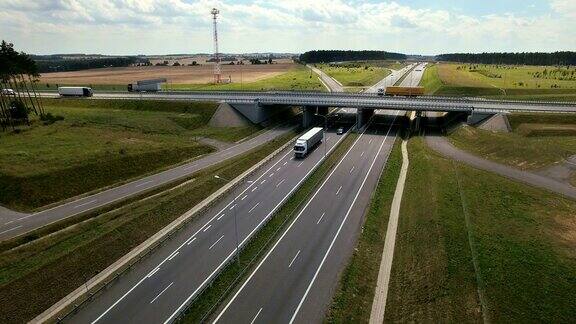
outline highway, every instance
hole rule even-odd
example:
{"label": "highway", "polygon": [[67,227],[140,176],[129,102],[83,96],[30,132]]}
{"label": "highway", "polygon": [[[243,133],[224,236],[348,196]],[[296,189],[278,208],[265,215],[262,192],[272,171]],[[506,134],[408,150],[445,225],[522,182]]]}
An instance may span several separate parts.
{"label": "highway", "polygon": [[[195,221],[180,231],[164,245],[137,265],[129,272],[66,321],[73,323],[89,323],[93,322],[116,323],[160,323],[173,320],[227,262],[234,258],[236,238],[235,233],[235,215],[237,217],[239,244],[244,245],[249,239],[273,214],[296,189],[320,162],[324,153],[323,143],[307,157],[302,160],[293,160],[293,151],[290,146],[254,175],[249,177],[246,182]],[[336,143],[345,137],[328,132],[326,140],[328,150],[334,147]]]}
{"label": "highway", "polygon": [[344,88],[341,83],[331,77],[321,70],[311,65],[307,65],[308,69],[309,68],[320,77],[321,80],[331,93],[332,92],[344,92]]}
{"label": "highway", "polygon": [[134,181],[67,202],[57,206],[31,214],[22,214],[0,209],[0,240],[10,239],[51,223],[101,207],[168,183],[190,175],[202,169],[239,155],[290,131],[293,127],[278,127],[265,132],[252,138],[227,149],[210,154],[198,159],[150,176],[144,177]]}
{"label": "highway", "polygon": [[407,87],[418,87],[423,76],[425,68],[427,64],[428,63],[418,63],[414,68],[414,70],[405,78],[404,78],[400,84],[400,86]]}
{"label": "highway", "polygon": [[380,173],[385,165],[395,139],[395,128],[379,129],[370,127],[357,140],[339,163],[333,170],[259,264],[213,322],[224,323],[322,323],[327,305],[338,282],[338,276],[354,249],[357,236],[360,231],[365,211]]}

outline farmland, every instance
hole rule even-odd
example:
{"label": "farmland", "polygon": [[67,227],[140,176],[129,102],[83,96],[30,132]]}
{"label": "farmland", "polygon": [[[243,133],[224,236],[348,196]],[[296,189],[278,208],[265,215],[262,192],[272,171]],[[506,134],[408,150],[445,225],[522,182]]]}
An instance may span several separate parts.
{"label": "farmland", "polygon": [[258,127],[214,128],[206,126],[217,106],[212,103],[190,103],[170,102],[59,100],[46,101],[46,112],[64,117],[63,121],[44,126],[40,120],[33,120],[31,128],[25,128],[18,133],[3,133],[0,145],[0,163],[1,203],[13,209],[28,210],[148,173],[212,152],[215,149],[196,140],[200,137],[208,137],[222,141],[234,142],[255,132]]}
{"label": "farmland", "polygon": [[428,93],[440,95],[478,95],[496,98],[503,98],[512,97],[516,99],[541,99],[560,100],[564,98],[567,100],[574,99],[576,95],[576,67],[552,67],[497,65],[471,64],[439,63],[429,68],[421,83],[426,88]]}

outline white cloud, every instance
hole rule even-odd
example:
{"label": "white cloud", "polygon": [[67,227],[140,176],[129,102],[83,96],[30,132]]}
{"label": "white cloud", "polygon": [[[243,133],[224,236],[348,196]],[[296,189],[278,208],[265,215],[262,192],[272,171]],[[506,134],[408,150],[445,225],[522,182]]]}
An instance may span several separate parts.
{"label": "white cloud", "polygon": [[552,11],[531,18],[510,14],[471,16],[452,11],[415,8],[395,2],[364,3],[356,0],[305,0],[275,1],[255,0],[250,3],[218,0],[41,0],[0,0],[0,31],[18,47],[30,52],[50,53],[61,52],[142,53],[210,52],[212,47],[210,9],[216,5],[220,10],[221,49],[228,52],[283,51],[297,52],[318,48],[367,49],[383,49],[411,53],[434,53],[458,51],[527,51],[576,50],[576,0],[550,0]]}

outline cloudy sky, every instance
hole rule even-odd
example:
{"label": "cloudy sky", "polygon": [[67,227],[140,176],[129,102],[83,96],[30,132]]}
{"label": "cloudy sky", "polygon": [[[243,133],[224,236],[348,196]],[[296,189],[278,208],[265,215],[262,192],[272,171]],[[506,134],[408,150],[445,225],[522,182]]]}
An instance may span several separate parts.
{"label": "cloudy sky", "polygon": [[40,54],[68,53],[136,54],[200,53],[212,51],[210,8],[220,8],[219,32],[221,52],[290,52],[297,53],[313,49],[378,49],[413,54],[435,54],[451,52],[576,50],[576,0],[397,0],[391,1],[351,0],[131,0],[0,0],[0,38],[13,42],[18,50]]}

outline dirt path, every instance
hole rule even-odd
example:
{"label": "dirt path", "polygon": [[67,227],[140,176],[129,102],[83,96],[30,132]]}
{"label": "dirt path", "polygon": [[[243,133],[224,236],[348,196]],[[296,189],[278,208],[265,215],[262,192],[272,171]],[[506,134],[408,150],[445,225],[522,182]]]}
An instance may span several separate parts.
{"label": "dirt path", "polygon": [[383,323],[391,270],[393,258],[399,215],[409,163],[407,148],[407,141],[402,141],[402,151],[403,161],[400,174],[393,199],[391,209],[386,235],[384,248],[382,256],[372,308],[369,324],[379,324]]}

